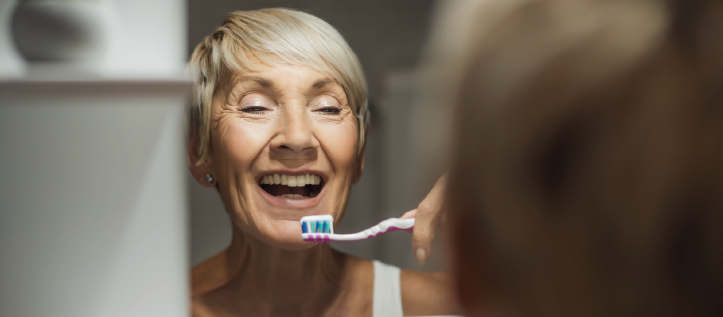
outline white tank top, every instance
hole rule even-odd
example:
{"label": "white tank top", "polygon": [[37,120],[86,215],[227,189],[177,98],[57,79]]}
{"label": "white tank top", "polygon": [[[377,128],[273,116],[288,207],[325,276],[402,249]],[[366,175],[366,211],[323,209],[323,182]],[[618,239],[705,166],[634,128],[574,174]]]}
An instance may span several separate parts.
{"label": "white tank top", "polygon": [[[374,268],[374,283],[373,306],[373,317],[403,317],[403,313],[400,282],[400,269],[396,267],[382,263],[378,261],[372,261]],[[461,316],[435,316],[438,317],[463,317]]]}
{"label": "white tank top", "polygon": [[400,281],[400,270],[399,268],[373,260],[374,270],[373,317],[403,317]]}

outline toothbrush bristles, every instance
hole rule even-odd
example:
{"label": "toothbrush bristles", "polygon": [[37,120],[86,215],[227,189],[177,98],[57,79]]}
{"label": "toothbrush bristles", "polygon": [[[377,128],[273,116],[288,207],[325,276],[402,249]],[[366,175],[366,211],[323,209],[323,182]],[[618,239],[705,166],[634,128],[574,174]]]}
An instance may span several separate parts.
{"label": "toothbrush bristles", "polygon": [[319,215],[317,216],[308,216],[302,217],[301,222],[301,227],[302,233],[307,233],[311,234],[314,233],[329,234],[333,233],[333,217],[328,215]]}
{"label": "toothbrush bristles", "polygon": [[[331,225],[326,221],[312,221],[310,227],[309,233],[331,233]],[[302,232],[306,233],[305,223],[303,223],[302,226]]]}

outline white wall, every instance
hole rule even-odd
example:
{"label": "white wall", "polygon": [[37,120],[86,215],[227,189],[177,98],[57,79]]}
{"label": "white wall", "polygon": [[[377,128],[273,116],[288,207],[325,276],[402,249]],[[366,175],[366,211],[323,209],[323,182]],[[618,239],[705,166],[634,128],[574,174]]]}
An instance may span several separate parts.
{"label": "white wall", "polygon": [[0,316],[187,316],[187,260],[185,184],[183,178],[182,106],[188,85],[184,82],[160,84],[149,82],[54,83],[29,81],[0,83],[0,179],[0,230]]}
{"label": "white wall", "polygon": [[[183,133],[184,105],[191,86],[182,76],[185,66],[185,2],[181,0],[100,0],[108,15],[108,43],[101,69],[88,69],[79,63],[55,62],[25,64],[27,72],[8,75],[4,70],[19,66],[0,63],[0,180],[0,238],[0,317],[46,316],[91,317],[102,316],[188,316],[188,224]],[[8,26],[8,0],[0,2],[0,26]],[[6,56],[9,40],[0,36],[0,58]]]}

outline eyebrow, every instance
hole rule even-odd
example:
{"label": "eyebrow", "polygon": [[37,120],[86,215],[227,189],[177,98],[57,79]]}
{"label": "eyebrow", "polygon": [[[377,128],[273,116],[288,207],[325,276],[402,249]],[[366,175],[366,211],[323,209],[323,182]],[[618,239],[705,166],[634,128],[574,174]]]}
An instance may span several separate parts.
{"label": "eyebrow", "polygon": [[247,81],[253,81],[265,88],[272,87],[274,83],[270,80],[264,78],[258,77],[253,77],[246,76],[238,78],[238,82]]}
{"label": "eyebrow", "polygon": [[327,84],[332,83],[337,83],[337,81],[332,79],[322,79],[317,81],[311,86],[315,89],[317,89],[321,88]]}

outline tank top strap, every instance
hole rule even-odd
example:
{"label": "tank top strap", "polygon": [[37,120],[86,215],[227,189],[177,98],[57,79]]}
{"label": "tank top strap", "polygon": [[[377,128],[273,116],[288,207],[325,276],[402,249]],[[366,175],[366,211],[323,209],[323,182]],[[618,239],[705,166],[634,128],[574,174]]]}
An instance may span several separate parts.
{"label": "tank top strap", "polygon": [[403,317],[400,281],[400,269],[396,267],[382,263],[378,261],[373,261],[374,271],[373,317]]}

